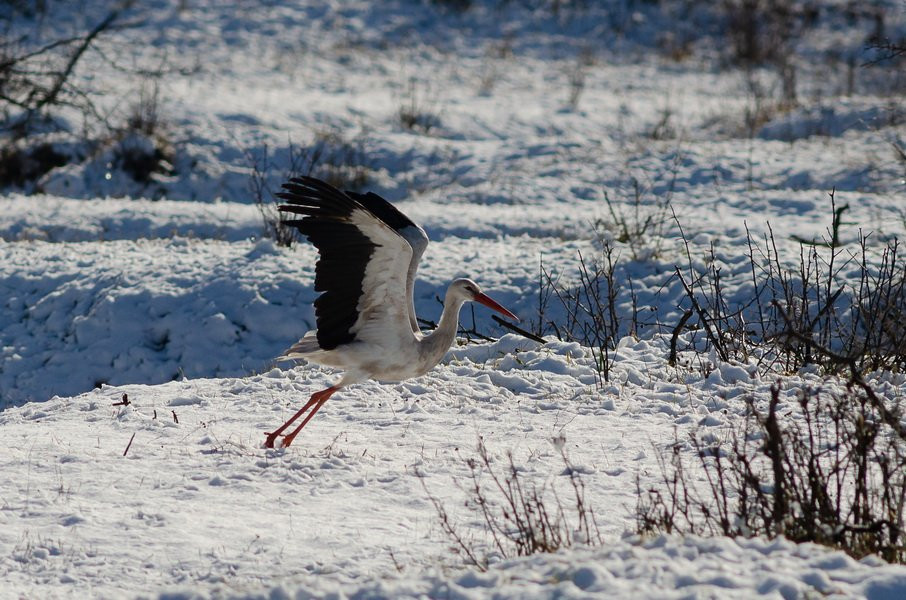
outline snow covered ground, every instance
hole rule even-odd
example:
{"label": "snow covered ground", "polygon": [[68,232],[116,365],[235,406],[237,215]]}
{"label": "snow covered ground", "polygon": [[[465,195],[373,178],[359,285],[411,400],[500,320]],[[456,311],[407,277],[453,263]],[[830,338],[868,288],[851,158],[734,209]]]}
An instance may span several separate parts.
{"label": "snow covered ground", "polygon": [[[574,280],[579,258],[599,252],[599,234],[619,240],[619,220],[655,225],[629,242],[614,241],[645,323],[675,324],[684,309],[673,266],[689,260],[667,200],[699,265],[713,246],[729,299],[751,295],[746,229],[758,240],[770,230],[789,261],[799,260],[797,241],[829,235],[831,189],[838,206],[849,205],[841,235],[846,244],[871,231],[878,244],[906,233],[906,164],[894,149],[906,141],[903,71],[859,66],[847,97],[845,68],[815,59],[822,51],[861,52],[868,25],[839,18],[842,3],[822,2],[824,23],[801,43],[799,107],[768,110],[779,85],[768,70],[751,73],[720,63],[718,26],[704,8],[670,16],[670,3],[586,3],[585,8],[524,8],[521,3],[478,2],[462,13],[428,1],[281,2],[246,0],[236,4],[158,0],[138,3],[124,16],[135,24],[100,39],[76,72],[115,117],[148,82],[137,69],[166,66],[154,81],[173,170],[141,185],[114,167],[116,144],[41,176],[38,195],[9,189],[0,199],[0,575],[0,598],[415,597],[473,598],[906,597],[906,568],[785,541],[634,537],[636,487],[660,482],[659,452],[694,428],[725,440],[745,413],[744,396],[765,399],[775,379],[748,365],[715,363],[713,371],[668,366],[665,330],[651,325],[620,341],[610,381],[602,383],[589,348],[553,339],[544,346],[502,330],[477,306],[474,325],[499,341],[458,346],[427,376],[397,384],[362,383],[337,393],[289,449],[264,450],[263,432],[272,430],[335,375],[314,366],[275,364],[276,357],[313,325],[315,252],[304,243],[287,250],[266,239],[250,187],[253,165],[268,152],[270,185],[277,186],[297,149],[325,142],[367,175],[368,185],[424,226],[431,238],[415,291],[418,314],[436,321],[446,283],[469,275],[528,325],[538,320],[538,266]],[[606,545],[516,559],[495,557],[480,517],[465,507],[470,460],[482,438],[497,465],[511,452],[522,476],[567,496],[570,480],[557,447],[558,437],[583,482]],[[102,19],[106,2],[52,3],[67,17],[44,21],[18,16],[11,27],[47,36]],[[442,529],[431,496],[442,502],[460,531],[492,560],[487,574],[466,565]],[[658,49],[666,28],[681,36],[697,26],[706,32],[680,62]],[[906,6],[884,3],[891,37],[906,29]],[[785,394],[822,382],[813,372],[784,375]],[[882,391],[889,399],[903,398],[906,379],[888,373]],[[429,119],[411,130],[401,123],[401,110]],[[630,315],[634,299],[625,285],[617,305]],[[747,131],[746,114],[764,117]],[[565,318],[554,303],[547,318]]]}

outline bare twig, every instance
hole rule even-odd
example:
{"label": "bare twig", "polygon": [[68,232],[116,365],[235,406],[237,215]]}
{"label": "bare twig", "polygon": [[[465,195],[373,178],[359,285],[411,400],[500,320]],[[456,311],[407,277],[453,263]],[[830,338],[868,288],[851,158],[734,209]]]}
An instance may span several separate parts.
{"label": "bare twig", "polygon": [[48,104],[54,103],[67,80],[81,57],[97,36],[109,27],[116,19],[119,15],[119,10],[114,10],[83,38],[81,43],[70,57],[64,68],[58,75],[54,84],[41,100],[35,106],[35,110],[39,109]]}
{"label": "bare twig", "polygon": [[712,327],[711,318],[701,306],[694,292],[685,279],[678,267],[675,267],[675,272],[686,294],[690,301],[695,312],[698,316],[707,336],[723,361],[728,360],[727,350]]}
{"label": "bare twig", "polygon": [[687,309],[680,319],[673,331],[670,343],[670,351],[668,359],[668,363],[672,366],[675,366],[677,358],[677,342],[680,334],[685,326],[686,323],[693,314],[692,309]]}
{"label": "bare twig", "polygon": [[112,406],[128,406],[131,402],[128,398],[127,394],[123,393],[121,401],[113,403]]}
{"label": "bare twig", "polygon": [[496,315],[491,315],[492,319],[501,326],[514,332],[530,340],[543,344],[548,343],[545,339],[532,333],[509,322]]}
{"label": "bare twig", "polygon": [[123,453],[124,458],[125,457],[130,449],[136,433],[134,432],[130,438],[130,439]]}

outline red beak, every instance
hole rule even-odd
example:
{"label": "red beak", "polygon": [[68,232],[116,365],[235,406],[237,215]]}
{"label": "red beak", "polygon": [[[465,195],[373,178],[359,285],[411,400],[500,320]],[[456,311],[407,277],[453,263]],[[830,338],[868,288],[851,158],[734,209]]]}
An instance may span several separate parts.
{"label": "red beak", "polygon": [[488,307],[498,312],[515,321],[519,322],[520,320],[517,316],[483,293],[476,293],[474,299],[475,301]]}

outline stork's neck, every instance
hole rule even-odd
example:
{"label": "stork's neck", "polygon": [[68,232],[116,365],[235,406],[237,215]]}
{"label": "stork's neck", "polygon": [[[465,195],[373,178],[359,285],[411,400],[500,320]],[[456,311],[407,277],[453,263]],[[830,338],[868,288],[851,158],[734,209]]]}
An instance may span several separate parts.
{"label": "stork's neck", "polygon": [[423,349],[422,353],[427,370],[434,366],[442,359],[453,343],[458,329],[458,320],[461,307],[465,303],[465,299],[453,294],[449,288],[445,297],[443,313],[437,328],[431,333],[423,338],[420,343]]}

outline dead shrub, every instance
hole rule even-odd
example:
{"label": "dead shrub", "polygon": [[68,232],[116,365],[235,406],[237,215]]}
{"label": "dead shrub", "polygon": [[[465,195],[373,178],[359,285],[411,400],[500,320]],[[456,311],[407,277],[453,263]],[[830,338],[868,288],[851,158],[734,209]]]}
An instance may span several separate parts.
{"label": "dead shrub", "polygon": [[747,399],[747,417],[743,425],[725,442],[693,433],[689,440],[705,482],[692,473],[679,441],[666,455],[661,455],[662,485],[639,489],[636,514],[638,532],[706,535],[786,537],[796,542],[814,542],[843,550],[857,559],[874,553],[890,562],[906,563],[906,430],[901,422],[901,406],[891,406],[855,374],[843,392],[812,388],[797,391],[794,402],[782,401],[780,384],[773,386],[767,407],[759,407],[753,399]]}
{"label": "dead shrub", "polygon": [[817,8],[809,2],[800,0],[724,0],[723,5],[726,18],[726,29],[731,45],[731,57],[737,63],[750,65],[785,60],[784,54],[789,55],[791,51],[790,44],[800,34],[803,29],[813,24],[818,16]]}
{"label": "dead shrub", "polygon": [[[492,459],[483,441],[479,440],[477,449],[478,457],[465,460],[470,472],[470,484],[466,491],[469,495],[465,505],[484,523],[484,529],[491,538],[490,547],[502,558],[554,551],[578,544],[598,545],[602,543],[592,509],[585,498],[584,485],[579,475],[570,463],[563,447],[564,439],[554,440],[559,447],[565,467],[564,474],[569,476],[572,492],[573,520],[567,515],[567,511],[553,487],[546,483],[539,486],[527,483],[515,464],[511,453],[507,453],[508,464],[502,473],[495,472]],[[422,479],[423,486],[437,512],[443,530],[455,544],[454,549],[463,555],[468,562],[484,571],[488,566],[488,546],[467,540],[458,531],[440,500],[431,495]],[[490,486],[486,482],[485,477],[490,478]]]}
{"label": "dead shrub", "polygon": [[361,191],[368,182],[371,171],[364,148],[363,135],[350,141],[337,132],[328,130],[316,132],[313,142],[307,146],[298,146],[292,143],[276,156],[265,145],[258,153],[246,151],[251,168],[249,187],[264,224],[264,235],[274,240],[279,246],[291,246],[298,238],[298,231],[285,223],[291,218],[278,211],[278,207],[282,202],[275,195],[282,183],[293,177],[310,176],[319,178],[341,190]]}
{"label": "dead shrub", "polygon": [[20,144],[11,144],[0,150],[0,187],[14,186],[24,188],[54,168],[66,164],[71,160],[68,155],[59,151],[51,142],[39,142],[31,146],[24,146]]}
{"label": "dead shrub", "polygon": [[[618,273],[620,256],[613,245],[605,239],[601,241],[601,251],[593,260],[587,261],[582,254],[578,254],[577,282],[565,282],[560,274],[548,272],[541,260],[539,267],[538,300],[537,321],[532,321],[532,333],[539,337],[552,334],[562,341],[575,341],[591,349],[602,382],[609,381],[612,364],[612,354],[621,338],[637,331],[639,326],[638,312],[633,299],[633,312],[628,316],[621,306],[624,282],[634,300],[631,274],[622,270]],[[547,316],[552,302],[560,306],[557,313],[564,313],[562,320],[555,321]]]}
{"label": "dead shrub", "polygon": [[168,127],[162,115],[159,88],[155,80],[147,80],[140,87],[138,100],[131,105],[125,120],[125,125],[114,132],[114,164],[138,183],[147,184],[151,183],[156,175],[172,176],[175,172],[174,163],[176,153],[167,133]]}
{"label": "dead shrub", "polygon": [[430,99],[428,91],[420,89],[415,79],[411,78],[406,87],[397,114],[399,122],[404,129],[427,135],[441,124],[440,118],[433,106],[435,102]]}
{"label": "dead shrub", "polygon": [[[676,268],[675,275],[683,288],[686,300],[683,317],[673,330],[671,364],[677,360],[677,341],[683,332],[689,333],[686,348],[700,353],[714,351],[722,361],[756,359],[762,372],[794,372],[808,365],[818,366],[825,374],[844,374],[848,363],[833,359],[816,348],[827,349],[855,363],[861,372],[879,370],[906,371],[906,273],[906,267],[897,239],[888,240],[879,250],[872,250],[869,234],[861,234],[854,248],[842,243],[840,233],[842,208],[837,208],[832,198],[828,236],[820,240],[796,239],[800,243],[798,260],[791,263],[782,257],[772,231],[761,242],[748,237],[750,275],[752,292],[745,302],[732,303],[725,297],[722,268],[713,248],[704,271],[694,269],[690,253],[688,269]],[[848,273],[856,270],[856,280],[850,281]]]}
{"label": "dead shrub", "polygon": [[[39,191],[43,185],[42,178],[54,168],[90,159],[94,164],[85,165],[91,169],[120,170],[142,186],[150,184],[159,176],[173,176],[176,151],[168,138],[167,127],[161,116],[160,99],[154,72],[147,72],[134,66],[124,67],[103,51],[98,50],[109,67],[129,75],[143,74],[145,78],[140,87],[138,101],[130,105],[124,118],[118,122],[114,114],[95,105],[98,95],[90,86],[89,79],[75,77],[84,56],[95,49],[97,40],[110,29],[122,30],[121,7],[110,12],[89,31],[54,39],[39,46],[30,41],[42,36],[23,36],[0,43],[0,112],[3,116],[0,128],[5,148],[0,154],[0,186],[13,185],[29,191]],[[43,17],[48,7],[44,2],[17,2],[7,8],[14,13]],[[71,112],[64,118],[60,116],[64,108],[77,110],[81,117],[81,129],[75,129]],[[164,72],[165,66],[161,66],[156,75]],[[162,187],[154,192],[164,194]]]}

